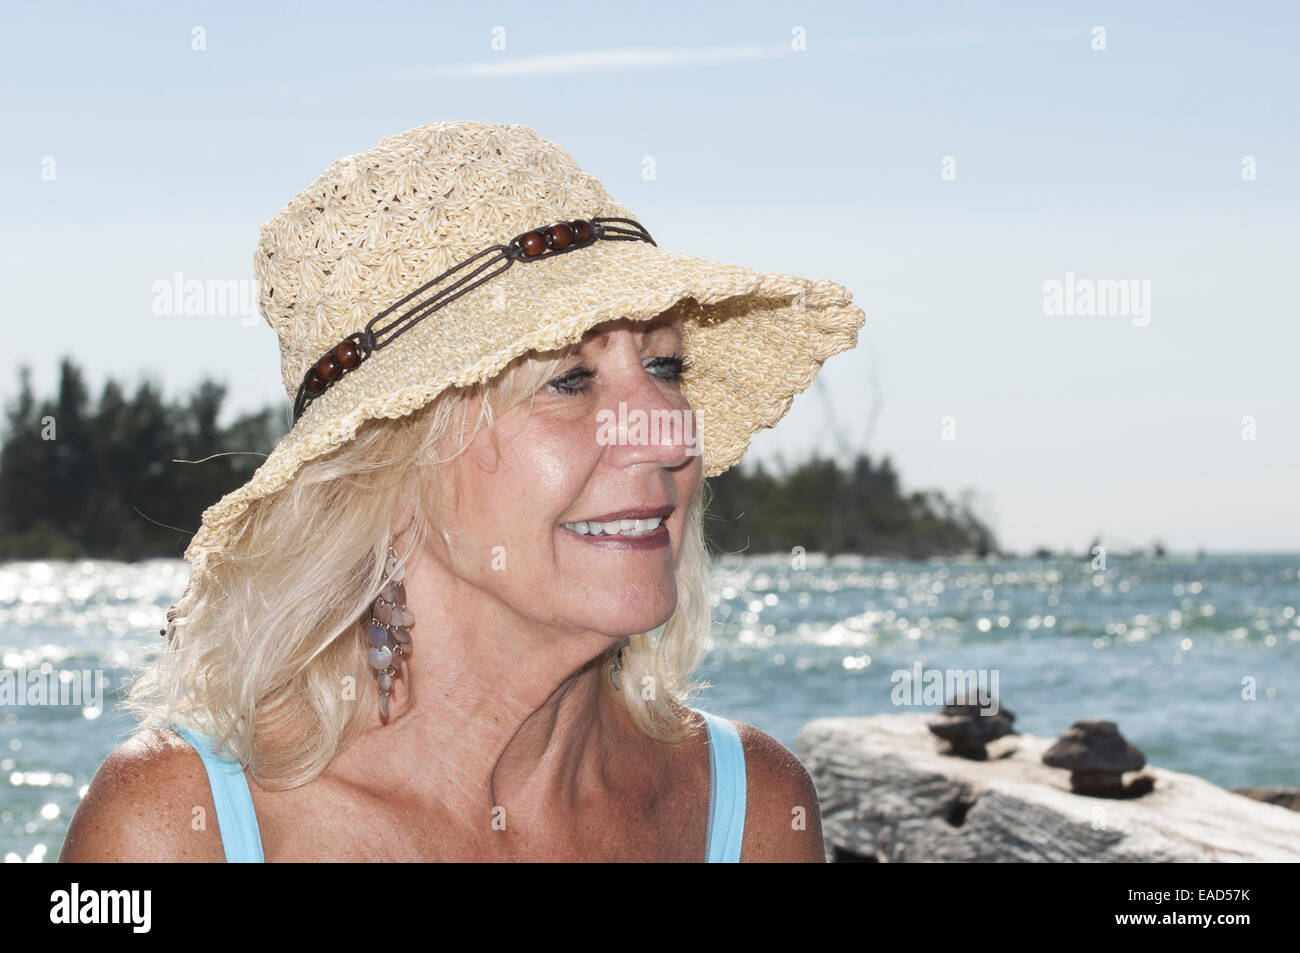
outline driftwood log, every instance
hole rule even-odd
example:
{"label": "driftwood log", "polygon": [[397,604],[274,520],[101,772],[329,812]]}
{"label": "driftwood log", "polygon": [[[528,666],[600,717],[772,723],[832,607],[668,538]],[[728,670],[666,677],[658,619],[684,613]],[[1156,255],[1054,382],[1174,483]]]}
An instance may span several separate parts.
{"label": "driftwood log", "polygon": [[1151,793],[1129,800],[1097,798],[1071,792],[1068,773],[1042,764],[1041,757],[1056,740],[1018,733],[990,742],[987,761],[973,761],[940,753],[941,745],[925,725],[934,714],[906,713],[860,718],[829,718],[808,723],[797,736],[796,752],[809,771],[818,791],[828,860],[909,861],[1056,861],[1095,862],[1300,861],[1300,813],[1229,792],[1196,776],[1149,766],[1144,771],[1156,781]]}

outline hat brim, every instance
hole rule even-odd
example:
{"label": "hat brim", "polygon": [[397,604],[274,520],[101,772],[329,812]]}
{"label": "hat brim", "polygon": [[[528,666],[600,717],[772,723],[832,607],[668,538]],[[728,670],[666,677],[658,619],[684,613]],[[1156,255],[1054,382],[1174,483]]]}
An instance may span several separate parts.
{"label": "hat brim", "polygon": [[302,465],[349,442],[367,419],[404,417],[424,406],[448,388],[490,380],[523,353],[549,351],[578,342],[590,328],[617,319],[651,320],[687,298],[699,305],[697,316],[683,322],[683,351],[693,365],[681,388],[691,405],[706,478],[718,475],[740,461],[754,434],[782,419],[796,395],[811,386],[824,360],[855,345],[866,315],[843,286],[825,279],[812,280],[702,259],[639,242],[609,242],[513,266],[420,321],[316,398],[248,482],[208,508],[184,555],[198,574],[213,554],[223,549],[249,505],[286,487]]}

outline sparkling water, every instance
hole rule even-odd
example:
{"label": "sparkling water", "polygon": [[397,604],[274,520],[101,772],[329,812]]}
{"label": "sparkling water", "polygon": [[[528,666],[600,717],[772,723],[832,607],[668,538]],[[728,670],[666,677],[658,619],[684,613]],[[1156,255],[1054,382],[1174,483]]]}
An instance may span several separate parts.
{"label": "sparkling water", "polygon": [[[807,556],[726,558],[715,565],[713,600],[715,647],[699,673],[714,684],[691,704],[758,726],[792,749],[798,728],[816,717],[932,710],[913,675],[972,673],[996,686],[999,703],[1015,712],[1017,731],[1056,737],[1080,717],[1110,718],[1153,764],[1202,776],[1222,786],[1300,784],[1300,596],[1298,555],[1167,556],[1161,559],[1111,556],[1104,571],[1094,571],[1091,559],[988,561],[971,558],[908,561]],[[10,861],[55,860],[72,813],[103,758],[131,732],[132,720],[118,708],[128,672],[158,648],[165,610],[182,592],[190,570],[183,561],[168,559],[129,564],[103,561],[10,563],[0,566],[0,674],[45,685],[49,697],[73,703],[59,705],[9,698],[0,704],[0,856]]]}

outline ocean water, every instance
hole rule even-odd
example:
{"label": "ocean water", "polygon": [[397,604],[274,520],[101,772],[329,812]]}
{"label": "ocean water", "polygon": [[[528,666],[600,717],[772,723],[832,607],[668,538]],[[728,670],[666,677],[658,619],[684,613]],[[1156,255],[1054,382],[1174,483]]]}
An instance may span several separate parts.
{"label": "ocean water", "polygon": [[[1015,711],[1017,731],[1054,737],[1083,717],[1108,717],[1155,765],[1200,775],[1222,786],[1300,784],[1300,555],[1168,556],[1162,559],[1111,556],[1105,571],[1093,571],[1090,560],[884,560],[810,557],[797,569],[788,556],[728,558],[717,563],[714,578],[715,645],[699,674],[713,684],[691,704],[756,725],[793,749],[798,728],[817,717],[935,710],[917,688],[931,678],[970,670],[996,684],[999,703]],[[132,564],[97,561],[0,564],[0,856],[9,862],[56,859],[70,818],[102,759],[131,731],[132,720],[117,707],[128,672],[157,648],[165,610],[183,590],[190,569],[181,560],[155,560]],[[49,699],[14,696],[18,683],[44,686]]]}

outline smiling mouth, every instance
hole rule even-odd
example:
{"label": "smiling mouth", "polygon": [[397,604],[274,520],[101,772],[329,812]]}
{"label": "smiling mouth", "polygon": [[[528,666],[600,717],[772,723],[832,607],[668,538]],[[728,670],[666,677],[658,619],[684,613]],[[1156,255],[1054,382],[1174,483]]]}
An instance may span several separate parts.
{"label": "smiling mouth", "polygon": [[663,517],[652,517],[643,519],[623,519],[604,522],[593,521],[560,524],[565,528],[579,535],[636,538],[650,535],[659,529],[663,522]]}

